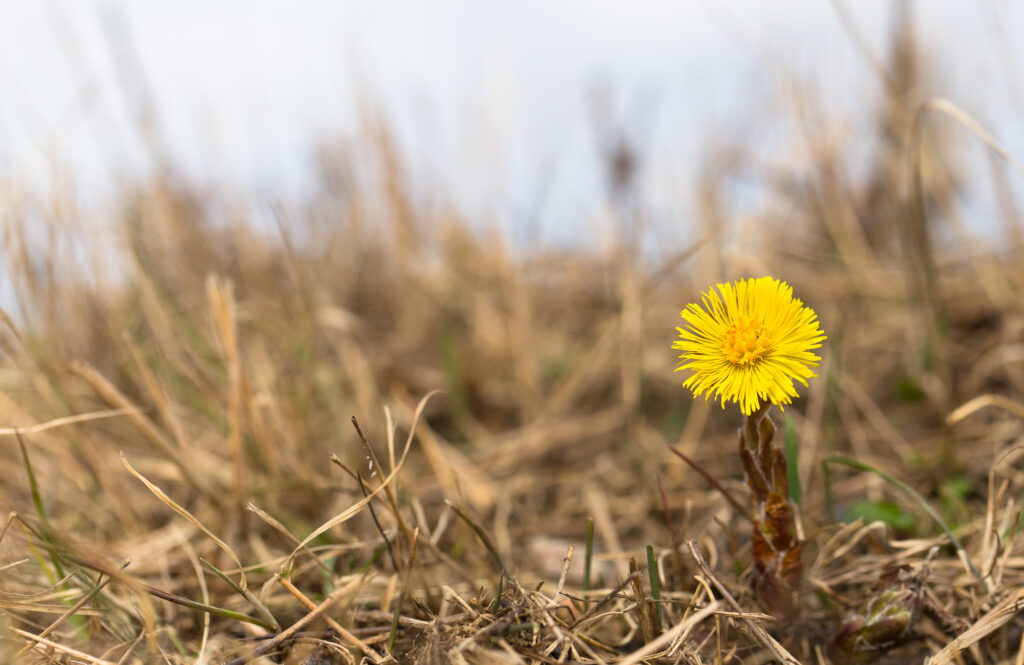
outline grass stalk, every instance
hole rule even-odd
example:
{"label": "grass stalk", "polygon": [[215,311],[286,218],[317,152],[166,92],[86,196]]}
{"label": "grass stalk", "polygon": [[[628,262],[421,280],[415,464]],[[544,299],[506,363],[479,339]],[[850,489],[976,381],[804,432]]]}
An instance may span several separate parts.
{"label": "grass stalk", "polygon": [[858,470],[869,472],[876,475],[903,492],[917,503],[936,523],[947,537],[968,569],[987,593],[991,592],[990,584],[975,566],[965,548],[938,512],[934,510],[926,499],[919,493],[907,484],[888,473],[872,465],[849,458],[840,456],[832,456],[824,460],[823,464],[840,464]]}

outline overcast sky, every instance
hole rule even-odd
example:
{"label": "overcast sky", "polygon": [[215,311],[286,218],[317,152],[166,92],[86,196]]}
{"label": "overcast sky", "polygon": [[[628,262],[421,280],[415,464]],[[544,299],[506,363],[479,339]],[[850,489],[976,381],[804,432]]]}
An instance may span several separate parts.
{"label": "overcast sky", "polygon": [[[519,209],[543,194],[546,208],[543,232],[557,239],[562,218],[586,215],[601,188],[588,90],[609,90],[616,116],[651,151],[645,180],[656,200],[670,200],[671,183],[690,183],[709,144],[737,136],[761,152],[786,145],[796,128],[782,101],[786,86],[795,82],[814,87],[827,110],[855,118],[869,112],[881,86],[829,1],[593,0],[482,2],[477,0],[409,1],[176,1],[35,2],[0,0],[0,183],[40,184],[58,163],[78,181],[86,196],[100,200],[124,180],[144,177],[153,167],[137,121],[145,95],[122,81],[142,81],[155,106],[153,137],[169,150],[175,166],[197,181],[218,184],[256,200],[297,197],[309,186],[314,146],[354,130],[359,100],[370,100],[391,120],[422,184],[444,188],[475,213],[493,215],[514,225]],[[1014,35],[1024,34],[1020,2],[954,2],[928,0],[915,7],[915,25],[936,66],[935,94],[945,95],[989,125],[1019,159],[1024,159],[1024,134],[1014,88],[1024,67]],[[897,3],[886,0],[847,0],[848,12],[872,52],[884,58]]]}

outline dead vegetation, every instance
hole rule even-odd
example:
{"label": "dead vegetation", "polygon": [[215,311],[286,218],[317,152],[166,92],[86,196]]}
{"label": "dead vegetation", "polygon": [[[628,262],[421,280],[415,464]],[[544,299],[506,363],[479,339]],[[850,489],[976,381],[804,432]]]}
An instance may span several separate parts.
{"label": "dead vegetation", "polygon": [[[258,228],[222,200],[167,178],[123,196],[101,256],[67,200],[8,196],[2,211],[4,248],[18,303],[0,330],[0,451],[6,471],[0,497],[9,516],[0,529],[0,658],[6,662],[101,663],[640,663],[872,662],[1021,663],[1024,560],[1020,554],[1024,302],[1020,223],[1002,162],[992,170],[1007,229],[994,241],[977,241],[958,197],[947,136],[972,137],[957,109],[923,103],[903,44],[893,55],[868,178],[855,179],[843,170],[847,141],[804,99],[806,170],[752,162],[739,150],[716,151],[701,187],[701,219],[676,221],[689,233],[676,247],[640,250],[647,219],[620,176],[609,199],[622,224],[618,241],[604,248],[523,253],[450,209],[421,211],[385,130],[371,126],[355,149],[324,153],[322,187],[304,210],[279,210],[276,229]],[[797,621],[780,626],[750,591],[751,553],[734,414],[692,400],[679,384],[670,347],[681,307],[714,281],[759,274],[783,276],[818,313],[829,337],[819,378],[778,420],[785,442],[795,444],[805,576]],[[739,217],[729,205],[729,171],[756,172],[772,191],[765,204]],[[695,462],[719,488],[673,454],[670,446]]]}

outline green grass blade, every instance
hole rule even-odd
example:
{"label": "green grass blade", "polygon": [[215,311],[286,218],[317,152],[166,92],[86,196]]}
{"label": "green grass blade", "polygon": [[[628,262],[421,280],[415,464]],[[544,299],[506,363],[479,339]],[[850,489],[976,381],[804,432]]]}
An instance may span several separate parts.
{"label": "green grass blade", "polygon": [[392,621],[387,648],[388,653],[392,652],[397,641],[397,637],[401,613],[401,602],[398,602],[393,613]]}
{"label": "green grass blade", "polygon": [[147,593],[163,600],[206,613],[234,620],[259,626],[271,631],[276,630],[270,622],[243,613],[214,606],[196,601],[146,585],[142,585]]}
{"label": "green grass blade", "polygon": [[492,614],[496,614],[500,607],[500,603],[503,591],[504,572],[503,571],[499,579],[497,589],[494,599],[490,605],[489,610]]}
{"label": "green grass blade", "polygon": [[784,422],[783,435],[787,477],[790,498],[799,508],[802,504],[802,488],[799,473],[799,450],[796,429],[793,419],[788,415]]}
{"label": "green grass blade", "polygon": [[20,448],[28,480],[33,503],[42,527],[41,532],[42,539],[50,546],[50,556],[55,572],[56,578],[61,579],[66,576],[57,553],[57,544],[52,540],[48,516],[43,503],[39,489],[38,482],[33,470],[24,440],[17,430],[15,432]]}
{"label": "green grass blade", "polygon": [[445,501],[459,517],[469,526],[482,542],[490,555],[494,564],[499,572],[504,575],[506,569],[498,550],[489,536],[471,517],[450,501]]}
{"label": "green grass blade", "polygon": [[119,571],[114,570],[103,564],[85,559],[71,552],[67,552],[63,555],[66,561],[103,574],[110,578],[128,583],[138,589],[144,591],[150,595],[175,604],[214,615],[259,626],[269,631],[273,631],[274,627],[271,623],[261,618],[253,617],[244,613],[226,609],[195,601],[173,593],[162,590],[147,584],[128,579]]}
{"label": "green grass blade", "polygon": [[279,632],[281,629],[280,624],[266,606],[257,599],[248,589],[244,589],[225,573],[208,561],[199,556],[199,561],[203,565],[231,587],[234,591],[243,597],[255,608],[262,618],[273,624],[275,632]]}
{"label": "green grass blade", "polygon": [[30,488],[30,492],[37,515],[43,525],[48,525],[48,517],[44,507],[38,485],[37,479],[34,473],[24,440],[19,432],[15,431],[19,445]]}
{"label": "green grass blade", "polygon": [[[406,599],[415,561],[417,546],[419,538],[419,528],[417,527],[413,532],[410,547],[409,560],[403,576],[402,586],[393,616],[387,648],[388,653],[392,652],[397,642],[398,631],[402,607]],[[499,586],[498,596],[500,599],[500,579]]]}
{"label": "green grass blade", "polygon": [[660,580],[657,563],[652,545],[648,544],[646,547],[648,572],[652,599],[653,598],[656,616],[655,627],[656,634],[660,634],[663,625],[662,618],[662,611],[660,591],[661,591]]}

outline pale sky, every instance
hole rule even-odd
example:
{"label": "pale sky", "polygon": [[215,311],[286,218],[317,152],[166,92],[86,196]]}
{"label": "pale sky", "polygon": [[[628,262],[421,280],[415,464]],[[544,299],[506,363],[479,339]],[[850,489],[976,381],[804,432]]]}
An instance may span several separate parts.
{"label": "pale sky", "polygon": [[[688,191],[709,146],[740,139],[757,154],[787,153],[801,131],[784,101],[785,88],[794,82],[815,88],[825,109],[849,119],[854,134],[880,93],[879,82],[837,17],[834,2],[781,0],[592,0],[484,2],[478,0],[378,1],[44,1],[0,0],[0,183],[43,187],[57,163],[75,178],[86,201],[102,201],[120,182],[144,177],[153,167],[136,119],[142,95],[123,79],[142,82],[156,106],[153,134],[169,151],[175,166],[197,182],[213,184],[257,201],[297,198],[309,187],[313,151],[318,143],[354,131],[359,100],[372,100],[393,123],[420,187],[449,193],[474,214],[498,218],[514,234],[525,209],[543,198],[541,232],[555,241],[570,240],[583,229],[577,221],[593,213],[601,182],[588,91],[600,86],[611,92],[616,115],[650,151],[642,186],[667,216],[687,216]],[[1017,92],[1024,61],[1013,36],[1024,33],[1020,2],[926,0],[915,5],[916,28],[937,67],[932,94],[947,96],[985,124],[1024,162],[1024,126]],[[873,53],[884,58],[896,3],[886,0],[846,0],[845,5]]]}

